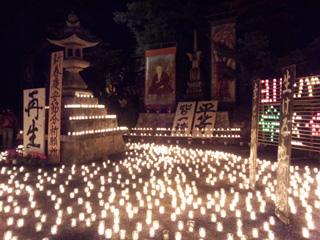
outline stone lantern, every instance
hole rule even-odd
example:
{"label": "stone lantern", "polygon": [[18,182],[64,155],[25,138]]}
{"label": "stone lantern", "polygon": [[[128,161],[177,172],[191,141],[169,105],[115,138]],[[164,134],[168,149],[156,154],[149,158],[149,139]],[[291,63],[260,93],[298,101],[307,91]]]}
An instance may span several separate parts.
{"label": "stone lantern", "polygon": [[83,59],[83,49],[96,46],[100,42],[92,42],[84,39],[87,37],[83,34],[83,30],[81,26],[78,18],[76,14],[72,12],[68,17],[66,21],[66,26],[64,30],[64,35],[62,39],[58,40],[47,39],[53,44],[64,48],[64,55],[65,57],[63,65],[67,72],[65,77],[63,81],[63,95],[73,96],[77,90],[81,91],[86,90],[88,86],[82,78],[79,73],[85,68],[89,67],[90,63]]}

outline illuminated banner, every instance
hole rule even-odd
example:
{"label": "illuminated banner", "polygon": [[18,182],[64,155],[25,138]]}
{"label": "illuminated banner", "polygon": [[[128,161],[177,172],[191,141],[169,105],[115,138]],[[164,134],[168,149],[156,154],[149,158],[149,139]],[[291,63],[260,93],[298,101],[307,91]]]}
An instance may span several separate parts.
{"label": "illuminated banner", "polygon": [[23,139],[24,151],[28,153],[40,153],[45,155],[45,88],[40,88],[36,89],[32,89],[24,90],[23,127]]}
{"label": "illuminated banner", "polygon": [[211,94],[213,99],[218,99],[219,102],[235,102],[236,85],[234,76],[229,72],[236,69],[236,63],[233,58],[224,56],[216,50],[215,44],[222,44],[228,48],[233,49],[235,44],[235,22],[221,24],[221,20],[216,22],[212,22],[211,27],[211,51],[212,73],[212,84]]}
{"label": "illuminated banner", "polygon": [[217,111],[218,101],[199,101],[197,104],[197,108],[193,125],[193,130],[192,137],[197,138],[195,137],[207,138],[205,137],[211,138],[212,136],[213,129],[215,125],[216,115]]}
{"label": "illuminated banner", "polygon": [[292,123],[293,111],[294,82],[296,74],[296,67],[297,66],[293,65],[282,69],[283,80],[282,89],[282,93],[280,111],[280,133],[278,145],[278,163],[277,176],[276,199],[276,206],[275,213],[282,222],[289,225],[289,217],[288,190],[290,187],[290,172],[291,150]]}
{"label": "illuminated banner", "polygon": [[181,134],[188,137],[191,131],[192,124],[196,102],[179,102],[177,108],[173,125],[172,135],[176,135]]}
{"label": "illuminated banner", "polygon": [[249,170],[250,186],[253,190],[255,188],[256,180],[256,175],[257,159],[257,155],[258,135],[258,129],[259,101],[259,80],[255,80],[254,83],[253,97],[252,104],[252,121],[251,134],[250,155],[250,168]]}
{"label": "illuminated banner", "polygon": [[[293,116],[292,117],[292,148],[318,152],[320,151],[320,112],[319,108],[320,94],[320,85],[319,76],[311,76],[309,77],[295,78],[294,89]],[[260,95],[259,118],[259,142],[263,144],[278,146],[280,118],[280,104],[282,80],[272,79],[274,80],[261,80],[259,88]]]}
{"label": "illuminated banner", "polygon": [[176,47],[169,47],[171,48],[166,48],[151,50],[146,50],[146,59],[145,82],[145,104],[146,108],[152,109],[156,109],[173,108],[175,104],[175,95],[176,73]]}
{"label": "illuminated banner", "polygon": [[60,163],[60,143],[61,121],[61,99],[62,85],[63,63],[63,51],[58,52],[53,52],[51,56],[51,61],[50,84],[50,89],[49,106],[48,129],[48,163]]}

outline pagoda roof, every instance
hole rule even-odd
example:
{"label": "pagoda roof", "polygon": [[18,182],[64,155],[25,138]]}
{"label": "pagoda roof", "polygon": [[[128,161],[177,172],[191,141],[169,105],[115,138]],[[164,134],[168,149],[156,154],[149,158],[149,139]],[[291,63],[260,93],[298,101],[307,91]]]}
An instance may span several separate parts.
{"label": "pagoda roof", "polygon": [[83,47],[81,48],[93,47],[100,43],[98,42],[92,42],[79,38],[75,32],[74,34],[70,36],[63,39],[58,40],[54,40],[48,39],[48,41],[55,45],[57,45],[63,47],[69,46],[72,45],[77,45]]}

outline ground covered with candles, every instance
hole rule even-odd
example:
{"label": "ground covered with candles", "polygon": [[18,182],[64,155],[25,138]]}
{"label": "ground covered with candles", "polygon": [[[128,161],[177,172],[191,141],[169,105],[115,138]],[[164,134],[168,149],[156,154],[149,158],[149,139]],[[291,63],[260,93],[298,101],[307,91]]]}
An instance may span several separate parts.
{"label": "ground covered with candles", "polygon": [[317,167],[291,166],[291,176],[289,192],[290,216],[290,225],[286,226],[279,221],[274,213],[274,207],[277,163],[265,160],[259,160],[258,173],[259,177],[255,191],[249,189],[249,161],[239,156],[218,151],[183,148],[177,146],[131,143],[126,153],[115,159],[80,165],[37,168],[2,164],[0,179],[0,233],[4,239],[187,239],[230,239],[320,239],[320,172]]}

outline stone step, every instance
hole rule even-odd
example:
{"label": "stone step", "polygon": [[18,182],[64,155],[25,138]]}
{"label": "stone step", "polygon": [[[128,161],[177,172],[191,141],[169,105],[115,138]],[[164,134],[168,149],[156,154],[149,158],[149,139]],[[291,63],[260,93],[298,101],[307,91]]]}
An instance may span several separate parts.
{"label": "stone step", "polygon": [[107,115],[107,109],[105,108],[62,108],[62,119],[66,120],[70,118],[68,117],[85,116],[103,116]]}
{"label": "stone step", "polygon": [[98,119],[78,120],[62,120],[62,122],[61,133],[64,135],[68,135],[69,132],[76,132],[93,130],[97,130],[109,128],[116,128],[117,126],[117,120],[118,119],[115,118],[111,119]]}
{"label": "stone step", "polygon": [[97,105],[98,103],[98,98],[91,98],[75,97],[63,97],[62,100],[62,106],[72,104],[80,104]]}

